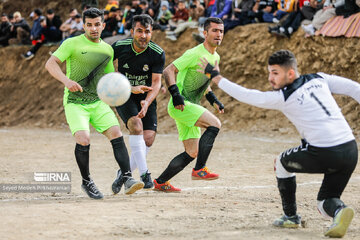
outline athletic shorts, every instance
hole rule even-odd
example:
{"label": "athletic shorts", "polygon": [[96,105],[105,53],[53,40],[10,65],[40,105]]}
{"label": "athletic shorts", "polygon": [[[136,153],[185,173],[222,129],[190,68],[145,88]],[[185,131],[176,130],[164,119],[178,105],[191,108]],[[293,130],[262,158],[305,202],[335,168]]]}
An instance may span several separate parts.
{"label": "athletic shorts", "polygon": [[83,130],[90,131],[89,122],[97,131],[101,133],[113,126],[119,126],[119,123],[114,112],[112,110],[108,105],[101,101],[97,101],[97,102],[89,104],[81,104],[69,103],[64,106],[65,111],[65,115],[71,131],[73,135],[78,131]]}
{"label": "athletic shorts", "polygon": [[285,169],[289,172],[310,173],[324,173],[324,178],[318,194],[317,200],[321,201],[328,198],[340,198],[340,197],[348,182],[356,166],[358,159],[358,151],[356,142],[354,140],[334,147],[322,148],[312,146],[304,141],[302,143],[299,147],[289,149],[281,154],[280,160]]}
{"label": "athletic shorts", "polygon": [[175,120],[179,135],[179,141],[183,141],[188,139],[199,138],[201,137],[201,127],[194,126],[200,117],[206,110],[205,108],[197,104],[195,104],[185,100],[185,106],[183,111],[179,110],[174,107],[172,101],[172,97],[168,104],[168,112],[170,116]]}
{"label": "athletic shorts", "polygon": [[[128,128],[127,124],[129,119],[134,116],[137,116],[138,114],[141,110],[141,106],[140,102],[145,99],[147,95],[145,94],[131,94],[130,98],[129,99],[124,105],[116,107],[116,109],[120,117],[125,124],[127,128]],[[157,129],[157,107],[156,98],[150,105],[148,108],[146,115],[141,119],[143,124],[143,130],[151,130],[156,131]]]}

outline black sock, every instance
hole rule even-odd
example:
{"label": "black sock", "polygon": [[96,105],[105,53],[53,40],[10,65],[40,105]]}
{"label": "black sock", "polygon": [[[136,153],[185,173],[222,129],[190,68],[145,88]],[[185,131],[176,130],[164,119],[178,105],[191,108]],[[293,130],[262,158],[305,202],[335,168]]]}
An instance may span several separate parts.
{"label": "black sock", "polygon": [[278,186],[282,202],[283,210],[285,214],[285,215],[290,216],[296,215],[297,210],[296,199],[296,176],[288,178],[277,178]]}
{"label": "black sock", "polygon": [[123,175],[124,176],[132,176],[131,174],[129,158],[128,152],[124,141],[123,137],[121,137],[111,140],[111,143],[112,145],[115,158],[120,168]]}
{"label": "black sock", "polygon": [[81,144],[76,144],[75,151],[75,155],[78,166],[80,170],[81,175],[83,180],[83,184],[84,184],[84,180],[89,181],[90,181],[89,162],[89,153],[90,145],[85,146],[79,145]]}
{"label": "black sock", "polygon": [[345,204],[338,198],[328,198],[330,199],[326,199],[323,204],[323,208],[328,215],[332,217],[334,217],[336,215],[336,211],[345,207]]}
{"label": "black sock", "polygon": [[208,158],[213,146],[215,139],[218,134],[219,130],[219,128],[211,126],[209,126],[203,134],[200,139],[199,144],[199,149],[196,164],[194,169],[197,170],[201,169],[201,168],[205,167]]}
{"label": "black sock", "polygon": [[194,158],[193,158],[185,152],[183,152],[172,159],[168,166],[165,170],[156,180],[159,184],[163,184],[164,183],[173,177],[187,166]]}

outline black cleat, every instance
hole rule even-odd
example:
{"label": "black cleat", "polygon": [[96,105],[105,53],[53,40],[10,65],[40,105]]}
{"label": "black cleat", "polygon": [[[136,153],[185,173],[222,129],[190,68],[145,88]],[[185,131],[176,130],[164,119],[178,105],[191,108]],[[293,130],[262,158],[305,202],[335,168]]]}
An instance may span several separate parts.
{"label": "black cleat", "polygon": [[112,186],[112,190],[114,194],[118,194],[120,191],[123,184],[123,176],[121,172],[121,170],[118,170],[116,178],[113,183]]}
{"label": "black cleat", "polygon": [[147,171],[141,176],[141,179],[144,184],[144,189],[153,189],[154,185],[150,175],[152,174]]}
{"label": "black cleat", "polygon": [[299,215],[289,216],[284,215],[278,219],[275,220],[273,224],[273,225],[277,227],[288,228],[297,228],[301,226],[301,218]]}
{"label": "black cleat", "polygon": [[103,198],[103,194],[100,192],[92,179],[89,180],[91,181],[83,180],[86,183],[81,185],[81,187],[86,194],[91,198],[96,199],[101,199]]}

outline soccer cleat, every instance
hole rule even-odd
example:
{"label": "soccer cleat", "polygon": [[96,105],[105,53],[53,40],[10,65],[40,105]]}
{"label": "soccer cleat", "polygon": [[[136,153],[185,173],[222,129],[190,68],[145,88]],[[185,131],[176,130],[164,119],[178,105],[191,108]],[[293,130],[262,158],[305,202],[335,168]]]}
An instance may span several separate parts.
{"label": "soccer cleat", "polygon": [[29,51],[25,54],[21,54],[21,55],[25,60],[29,60],[33,58],[34,56],[34,54],[30,51]]}
{"label": "soccer cleat", "polygon": [[273,225],[277,227],[288,228],[296,228],[300,227],[301,223],[301,217],[298,215],[291,216],[289,217],[285,215],[284,215],[278,219],[276,219],[273,223]]}
{"label": "soccer cleat", "polygon": [[156,178],[154,181],[154,190],[158,191],[169,192],[179,192],[182,190],[180,189],[175,187],[170,184],[169,181],[166,182],[162,184],[157,183]]}
{"label": "soccer cleat", "polygon": [[150,175],[152,174],[147,171],[141,176],[141,179],[144,184],[144,189],[151,189],[155,186],[154,185],[153,183]]}
{"label": "soccer cleat", "polygon": [[90,198],[97,199],[101,199],[103,198],[103,194],[100,192],[95,184],[91,178],[90,181],[84,180],[85,184],[82,184],[81,186],[83,190]]}
{"label": "soccer cleat", "polygon": [[207,167],[205,167],[198,170],[192,170],[192,180],[214,180],[219,178],[219,174],[213,173],[210,172]]}
{"label": "soccer cleat", "polygon": [[324,234],[326,236],[330,237],[339,238],[343,237],[346,233],[349,226],[352,220],[354,215],[354,211],[353,209],[349,207],[344,207],[346,208],[343,208],[337,213],[333,219],[333,223],[329,228]]}
{"label": "soccer cleat", "polygon": [[120,191],[123,184],[123,176],[121,172],[121,170],[118,170],[116,178],[113,183],[112,186],[112,190],[114,194],[118,194]]}
{"label": "soccer cleat", "polygon": [[135,179],[131,177],[123,176],[123,180],[125,189],[125,194],[130,195],[128,194],[132,194],[141,189],[144,187],[144,183],[140,181],[136,181]]}

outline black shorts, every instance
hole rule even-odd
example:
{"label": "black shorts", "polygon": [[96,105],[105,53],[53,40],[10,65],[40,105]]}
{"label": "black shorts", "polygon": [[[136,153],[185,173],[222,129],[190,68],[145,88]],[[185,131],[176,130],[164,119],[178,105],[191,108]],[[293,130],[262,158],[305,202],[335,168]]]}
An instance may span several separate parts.
{"label": "black shorts", "polygon": [[329,198],[339,198],[344,190],[356,166],[358,159],[358,151],[356,141],[352,139],[352,141],[333,147],[324,148],[314,147],[303,141],[302,145],[298,147],[289,149],[281,154],[281,158],[280,160],[285,169],[289,172],[308,173],[324,173],[324,178],[316,200],[320,201]]}
{"label": "black shorts", "polygon": [[[129,99],[124,105],[117,107],[116,108],[117,111],[120,117],[125,124],[127,128],[128,128],[127,124],[129,119],[134,116],[138,115],[139,111],[140,113],[141,107],[140,102],[146,98],[146,94],[131,94],[131,95]],[[156,131],[157,129],[157,113],[156,111],[157,107],[156,98],[150,105],[144,118],[141,119],[143,124],[143,130],[151,130]]]}

